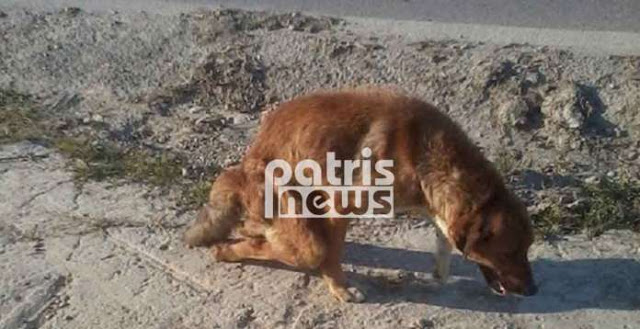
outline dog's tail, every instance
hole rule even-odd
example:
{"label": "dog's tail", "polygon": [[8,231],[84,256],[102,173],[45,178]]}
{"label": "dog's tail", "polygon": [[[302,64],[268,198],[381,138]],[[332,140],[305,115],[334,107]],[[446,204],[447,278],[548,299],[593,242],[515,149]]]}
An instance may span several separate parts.
{"label": "dog's tail", "polygon": [[193,247],[202,246],[209,246],[218,241],[226,239],[230,234],[232,230],[240,221],[242,213],[242,207],[240,197],[240,193],[244,180],[244,175],[239,167],[233,167],[224,171],[215,181],[211,189],[209,197],[209,202],[202,207],[198,214],[197,218],[194,222],[185,232],[183,236],[183,240],[187,246]]}

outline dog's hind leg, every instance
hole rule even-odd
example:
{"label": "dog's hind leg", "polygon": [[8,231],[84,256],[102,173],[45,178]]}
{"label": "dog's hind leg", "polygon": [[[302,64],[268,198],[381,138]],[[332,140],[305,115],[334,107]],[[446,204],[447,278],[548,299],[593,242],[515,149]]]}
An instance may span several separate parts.
{"label": "dog's hind leg", "polygon": [[444,233],[443,233],[441,228],[438,227],[436,230],[437,240],[436,254],[435,261],[435,268],[433,272],[433,277],[441,283],[445,283],[448,278],[450,269],[450,261],[451,257],[452,247]]}
{"label": "dog's hind leg", "polygon": [[218,243],[211,248],[214,258],[219,261],[236,262],[244,260],[264,260],[275,261],[303,270],[310,270],[317,269],[324,260],[326,248],[324,241],[312,230],[308,226],[305,219],[279,219],[274,226],[266,229],[264,237],[249,237],[227,242]]}
{"label": "dog's hind leg", "polygon": [[341,267],[341,259],[344,251],[345,239],[348,226],[348,219],[344,218],[332,219],[326,219],[326,224],[327,250],[326,257],[320,267],[320,272],[332,295],[339,300],[343,302],[362,302],[365,298],[361,292],[354,288],[347,288],[346,276]]}
{"label": "dog's hind leg", "polygon": [[263,238],[247,238],[245,239],[239,239],[227,242],[215,244],[211,249],[212,254],[215,259],[219,261],[230,262],[237,262],[245,260],[274,260],[293,267],[297,267],[296,256],[292,253],[277,252],[270,242]]}
{"label": "dog's hind leg", "polygon": [[250,219],[246,219],[243,223],[241,227],[236,231],[244,237],[253,238],[264,238],[269,226],[268,224],[262,221]]}

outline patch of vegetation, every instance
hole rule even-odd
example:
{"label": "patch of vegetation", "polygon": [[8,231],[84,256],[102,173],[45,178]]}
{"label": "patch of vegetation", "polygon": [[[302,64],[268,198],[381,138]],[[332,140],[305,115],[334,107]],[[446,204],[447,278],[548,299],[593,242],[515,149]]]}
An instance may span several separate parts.
{"label": "patch of vegetation", "polygon": [[[104,142],[100,143],[80,138],[72,138],[64,137],[55,140],[55,147],[62,153],[70,158],[70,165],[75,175],[75,180],[77,184],[81,185],[90,180],[99,181],[118,179],[125,179],[129,181],[144,183],[163,188],[174,188],[179,191],[179,206],[186,208],[197,208],[207,201],[213,179],[210,175],[197,180],[182,177],[182,169],[185,165],[186,161],[180,157],[165,153],[157,154],[148,151],[137,149],[121,149],[112,143]],[[216,173],[216,169],[210,172]]]}
{"label": "patch of vegetation", "polygon": [[77,182],[81,183],[91,180],[101,181],[108,179],[126,178],[132,181],[147,183],[157,186],[165,187],[177,183],[181,176],[181,170],[183,162],[180,158],[163,153],[159,155],[143,150],[135,149],[121,149],[112,143],[92,141],[81,138],[62,137],[55,139],[54,145],[59,151],[72,159],[71,165]]}
{"label": "patch of vegetation", "polygon": [[183,190],[181,201],[181,205],[187,207],[198,207],[207,202],[209,198],[209,194],[211,187],[213,179],[205,179],[191,184]]}
{"label": "patch of vegetation", "polygon": [[605,179],[596,185],[586,185],[584,191],[589,202],[581,214],[581,223],[584,229],[591,235],[598,235],[609,229],[632,229],[636,231],[640,231],[640,184],[625,180],[617,181]]}
{"label": "patch of vegetation", "polygon": [[536,234],[537,236],[546,237],[561,234],[574,232],[578,229],[575,226],[576,220],[569,214],[567,210],[556,204],[553,204],[534,215],[533,214],[532,219]]}
{"label": "patch of vegetation", "polygon": [[496,167],[500,173],[504,175],[508,175],[519,167],[521,162],[517,155],[505,149],[498,152],[493,162]]}
{"label": "patch of vegetation", "polygon": [[11,90],[6,90],[0,89],[0,144],[10,143],[30,139],[39,138],[42,134],[42,127],[40,123],[42,119],[35,107],[35,102],[30,96]]}
{"label": "patch of vegetation", "polygon": [[532,216],[533,223],[538,234],[545,236],[578,233],[583,232],[592,237],[611,229],[629,229],[640,232],[640,184],[626,180],[613,180],[603,179],[599,184],[587,184],[583,186],[582,194],[584,198],[583,204],[572,210],[567,209],[555,204]]}
{"label": "patch of vegetation", "polygon": [[[182,176],[182,170],[187,161],[174,153],[158,152],[137,147],[123,147],[111,141],[98,139],[88,136],[69,137],[64,132],[51,129],[33,97],[13,91],[0,89],[0,143],[10,143],[26,140],[37,140],[54,148],[69,158],[69,166],[73,172],[76,184],[81,186],[89,180],[98,181],[124,179],[130,181],[144,183],[163,188],[176,187],[180,194],[180,204],[187,208],[198,207],[207,200],[212,178],[208,175],[199,179],[190,179]],[[212,168],[206,172],[213,174],[217,172],[217,168]]]}
{"label": "patch of vegetation", "polygon": [[14,105],[31,104],[31,96],[12,90],[0,89],[0,107],[4,107]]}

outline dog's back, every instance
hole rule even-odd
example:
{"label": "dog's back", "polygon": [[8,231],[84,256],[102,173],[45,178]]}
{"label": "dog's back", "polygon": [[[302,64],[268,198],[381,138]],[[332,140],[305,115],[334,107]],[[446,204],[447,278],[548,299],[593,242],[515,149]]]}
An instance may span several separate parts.
{"label": "dog's back", "polygon": [[[361,150],[368,146],[372,151],[371,161],[382,159],[393,159],[394,187],[397,209],[425,207],[424,185],[438,185],[439,181],[449,179],[453,170],[461,170],[460,166],[467,164],[466,179],[469,183],[466,189],[477,194],[484,193],[487,183],[500,182],[499,176],[460,128],[448,117],[429,104],[396,92],[382,89],[365,89],[318,93],[301,97],[285,103],[266,116],[261,128],[243,161],[243,167],[246,173],[253,177],[256,184],[264,184],[264,172],[266,164],[275,159],[281,159],[293,164],[309,158],[324,166],[328,152],[335,152],[337,160],[361,159]],[[452,162],[460,165],[455,168],[451,167]],[[261,212],[261,205],[253,207]],[[481,186],[476,184],[478,180],[483,181]],[[476,172],[479,179],[473,179]]]}

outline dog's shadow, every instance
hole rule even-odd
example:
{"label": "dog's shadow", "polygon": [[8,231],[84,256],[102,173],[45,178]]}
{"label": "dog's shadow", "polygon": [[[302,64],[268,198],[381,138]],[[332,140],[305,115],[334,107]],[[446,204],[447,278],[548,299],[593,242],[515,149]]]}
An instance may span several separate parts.
{"label": "dog's shadow", "polygon": [[489,312],[534,313],[545,313],[584,309],[640,310],[640,261],[632,259],[613,258],[605,259],[583,259],[558,261],[544,259],[533,261],[533,270],[540,290],[537,295],[525,298],[497,296],[490,292],[476,266],[456,255],[452,258],[451,277],[448,283],[439,286],[429,275],[433,268],[434,260],[433,255],[427,252],[388,248],[349,242],[344,263],[376,269],[393,269],[395,273],[418,273],[418,275],[382,275],[367,273],[349,272],[349,277],[352,283],[365,291],[369,303],[382,303],[409,301],[453,308]]}

